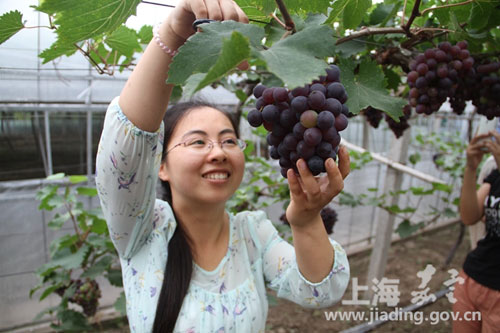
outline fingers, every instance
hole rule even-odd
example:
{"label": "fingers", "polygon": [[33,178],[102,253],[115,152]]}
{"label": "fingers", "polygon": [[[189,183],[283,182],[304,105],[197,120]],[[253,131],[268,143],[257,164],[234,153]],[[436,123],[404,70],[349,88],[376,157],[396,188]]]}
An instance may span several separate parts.
{"label": "fingers", "polygon": [[325,163],[325,167],[327,172],[328,182],[327,186],[325,191],[329,198],[328,202],[335,196],[343,190],[344,184],[343,180],[345,177],[340,169],[337,165],[332,158],[328,158]]}
{"label": "fingers", "polygon": [[290,193],[292,201],[293,200],[299,200],[304,196],[304,192],[298,178],[293,169],[288,169],[287,172],[287,177],[289,185]]}
{"label": "fingers", "polygon": [[483,133],[485,134],[480,134],[471,139],[470,144],[474,144],[483,139],[490,137],[492,135],[489,133]]}
{"label": "fingers", "polygon": [[234,2],[231,0],[219,0],[219,2],[222,14],[222,20],[228,20],[239,21],[239,14],[236,9],[239,6],[235,6]]}
{"label": "fingers", "polygon": [[320,188],[318,183],[316,179],[312,174],[309,169],[305,161],[302,158],[297,161],[297,166],[299,173],[301,181],[302,181],[303,189],[308,195],[312,199],[320,195]]}
{"label": "fingers", "polygon": [[338,152],[339,161],[338,163],[338,167],[342,176],[344,180],[350,172],[350,159],[349,154],[347,150],[344,146],[341,146]]}

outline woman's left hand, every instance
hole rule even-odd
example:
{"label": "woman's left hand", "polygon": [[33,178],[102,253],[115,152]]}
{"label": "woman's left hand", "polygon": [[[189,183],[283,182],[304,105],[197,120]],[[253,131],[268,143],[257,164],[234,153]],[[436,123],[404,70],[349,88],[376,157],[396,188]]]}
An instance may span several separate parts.
{"label": "woman's left hand", "polygon": [[[491,137],[483,142],[488,151],[492,154],[497,164],[497,167],[500,167],[500,134],[496,131],[491,131],[488,133],[492,136]],[[491,139],[494,138],[494,140]]]}
{"label": "woman's left hand", "polygon": [[302,159],[297,162],[297,166],[299,173],[298,177],[292,169],[288,170],[287,175],[290,191],[291,201],[286,211],[286,216],[288,221],[292,227],[301,227],[305,226],[316,217],[318,216],[322,208],[328,204],[335,196],[341,192],[344,186],[343,180],[350,173],[350,162],[349,155],[345,147],[341,147],[338,152],[338,166],[331,157],[325,161],[325,166],[327,174],[318,178],[313,176],[307,166],[306,162]]}

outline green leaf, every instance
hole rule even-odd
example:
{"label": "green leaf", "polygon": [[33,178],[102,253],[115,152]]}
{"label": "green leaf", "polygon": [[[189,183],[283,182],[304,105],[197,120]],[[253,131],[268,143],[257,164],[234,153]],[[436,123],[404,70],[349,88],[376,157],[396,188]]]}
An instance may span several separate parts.
{"label": "green leaf", "polygon": [[291,89],[309,82],[324,74],[328,64],[322,59],[333,54],[335,47],[335,40],[331,29],[326,26],[312,26],[294,34],[276,43],[267,50],[260,52],[260,57],[266,61],[268,69],[282,80]]}
{"label": "green leaf", "polygon": [[[179,48],[179,52],[174,58],[169,71],[168,83],[184,85],[188,78],[196,73],[207,73],[210,69],[217,61],[220,56],[224,39],[230,39],[233,31],[236,31],[249,39],[250,44],[253,49],[260,47],[261,41],[264,36],[264,29],[252,24],[247,24],[231,21],[224,21],[222,22],[214,22],[202,25],[203,31],[195,34],[188,39],[185,44]],[[199,50],[203,50],[202,54]]]}
{"label": "green leaf", "polygon": [[57,312],[57,317],[61,322],[61,324],[54,327],[56,330],[64,332],[80,332],[85,330],[92,331],[93,329],[89,324],[86,317],[81,313],[74,310],[65,309],[67,310]]}
{"label": "green leaf", "polygon": [[401,208],[397,205],[393,205],[389,206],[383,207],[385,209],[389,212],[394,214],[403,213],[412,213],[416,211],[416,210],[417,209],[408,207],[406,208]]}
{"label": "green leaf", "polygon": [[410,236],[417,231],[423,226],[422,223],[412,225],[409,220],[406,219],[400,223],[397,228],[396,231],[402,239]]}
{"label": "green leaf", "polygon": [[328,19],[325,22],[325,24],[330,24],[337,21],[337,18],[343,13],[345,9],[352,0],[335,0],[332,5],[330,11]]}
{"label": "green leaf", "polygon": [[480,30],[484,28],[488,23],[489,18],[491,14],[494,10],[494,5],[491,3],[483,1],[476,1],[472,3],[472,7],[470,12],[469,21],[470,28],[473,29]]}
{"label": "green leaf", "polygon": [[68,270],[72,269],[79,268],[90,248],[86,245],[83,245],[77,252],[67,255],[61,257],[57,259],[52,260],[42,266],[37,270],[37,274],[43,275],[46,270],[47,271],[53,268],[60,267]]}
{"label": "green leaf", "polygon": [[65,176],[65,174],[63,173],[58,173],[51,175],[45,178],[48,180],[60,180],[64,178]]}
{"label": "green leaf", "polygon": [[108,272],[107,276],[106,276],[109,281],[111,285],[118,287],[122,287],[123,285],[122,277],[122,273],[120,269],[109,269]]}
{"label": "green leaf", "polygon": [[453,189],[454,188],[450,185],[438,183],[432,183],[433,189],[440,191],[446,192],[447,193],[451,193]]}
{"label": "green leaf", "polygon": [[97,195],[97,190],[96,188],[88,187],[78,187],[77,189],[77,193],[80,195],[88,196],[89,197],[93,197]]}
{"label": "green leaf", "polygon": [[417,152],[414,153],[409,156],[409,160],[411,164],[415,165],[416,164],[421,160],[421,155]]}
{"label": "green leaf", "polygon": [[344,10],[343,15],[343,19],[344,27],[348,29],[353,29],[358,27],[367,11],[371,6],[371,0],[350,0]]}
{"label": "green leaf", "polygon": [[106,38],[105,42],[108,46],[129,58],[133,56],[134,52],[136,51],[140,52],[142,49],[139,43],[137,33],[132,29],[122,25]]}
{"label": "green leaf", "polygon": [[140,29],[137,34],[139,38],[139,42],[142,44],[149,44],[149,43],[152,39],[152,31],[153,27],[150,25],[143,25]]}
{"label": "green leaf", "polygon": [[51,61],[64,55],[69,57],[77,51],[77,47],[73,44],[69,43],[69,44],[57,41],[51,45],[48,49],[46,49],[39,54],[39,57],[43,59],[42,64],[45,64]]}
{"label": "green leaf", "polygon": [[0,45],[6,41],[15,34],[23,28],[25,27],[22,21],[22,13],[16,10],[15,11],[11,11],[4,14],[0,17]]}
{"label": "green leaf", "polygon": [[117,299],[114,304],[114,308],[123,316],[127,315],[126,314],[126,300],[124,292],[122,291],[120,295]]}
{"label": "green leaf", "polygon": [[371,12],[369,20],[370,25],[377,25],[385,21],[388,16],[393,16],[391,15],[390,15],[396,4],[389,4],[379,3],[373,11]]}
{"label": "green leaf", "polygon": [[79,42],[114,30],[127,20],[128,17],[135,14],[136,8],[141,0],[102,0],[98,1],[92,0],[67,0],[63,1],[57,0],[44,0],[37,9],[41,11],[55,14],[55,18],[54,24],[58,26],[57,32],[58,36],[58,40],[67,44]]}
{"label": "green leaf", "polygon": [[393,89],[395,92],[399,87],[400,82],[401,84],[401,76],[397,74],[394,70],[385,67],[383,71],[387,80],[387,86],[385,86],[389,89]]}
{"label": "green leaf", "polygon": [[61,228],[64,224],[70,217],[70,215],[71,214],[67,213],[62,214],[56,213],[53,219],[48,223],[48,227],[52,229],[57,230]]}
{"label": "green leaf", "polygon": [[73,175],[68,177],[69,181],[73,184],[77,184],[79,183],[86,182],[88,179],[88,177],[84,175]]}
{"label": "green leaf", "polygon": [[94,279],[101,275],[106,271],[108,270],[113,260],[114,259],[110,256],[105,256],[88,269],[81,274],[81,278],[87,278]]}
{"label": "green leaf", "polygon": [[385,112],[394,119],[398,121],[403,114],[402,109],[408,103],[401,98],[390,96],[385,88],[384,74],[380,68],[376,63],[369,59],[364,59],[360,65],[358,75],[354,75],[355,65],[351,60],[341,58],[339,66],[341,70],[341,78],[349,97],[347,103],[350,111],[355,114],[369,106],[376,108]]}
{"label": "green leaf", "polygon": [[426,195],[430,195],[434,193],[435,189],[431,188],[433,189],[426,190],[422,187],[411,187],[410,189],[412,193],[412,194],[416,195],[420,195],[424,196]]}
{"label": "green leaf", "polygon": [[51,294],[56,290],[60,288],[63,285],[61,284],[56,284],[58,285],[53,285],[44,290],[44,291],[41,296],[40,295],[39,301],[41,301]]}
{"label": "green leaf", "polygon": [[250,56],[250,48],[248,39],[238,32],[234,31],[229,40],[224,40],[221,53],[216,62],[210,69],[206,75],[198,84],[195,91],[197,91],[217,80],[235,68],[239,64]]}
{"label": "green leaf", "polygon": [[362,205],[362,201],[354,195],[350,193],[346,192],[341,192],[339,197],[339,201],[340,205],[345,205],[353,207],[355,207],[359,205]]}

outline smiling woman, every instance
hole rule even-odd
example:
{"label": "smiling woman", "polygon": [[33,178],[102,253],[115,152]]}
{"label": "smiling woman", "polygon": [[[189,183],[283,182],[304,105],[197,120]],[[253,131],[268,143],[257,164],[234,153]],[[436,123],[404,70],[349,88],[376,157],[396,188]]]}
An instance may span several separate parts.
{"label": "smiling woman", "polygon": [[[297,164],[299,174],[290,174],[288,178],[291,198],[286,215],[292,229],[294,246],[285,242],[263,212],[242,211],[235,215],[225,211],[226,202],[236,191],[242,180],[245,164],[243,151],[246,145],[238,136],[237,128],[229,115],[213,106],[198,102],[180,103],[166,110],[173,86],[165,84],[173,54],[193,32],[191,25],[196,18],[249,22],[233,0],[182,0],[158,31],[159,38],[151,42],[118,98],[114,99],[107,112],[97,158],[97,188],[113,242],[120,255],[130,328],[134,332],[264,332],[268,308],[266,286],[276,290],[279,297],[291,300],[305,307],[322,307],[331,305],[341,298],[348,284],[349,270],[346,254],[339,244],[329,238],[320,216],[320,210],[340,192],[349,170],[349,158],[345,149],[339,150],[339,166],[330,158],[325,163],[327,174],[318,178],[313,177],[302,159]],[[161,201],[155,198],[155,185],[159,175],[165,192]]]}

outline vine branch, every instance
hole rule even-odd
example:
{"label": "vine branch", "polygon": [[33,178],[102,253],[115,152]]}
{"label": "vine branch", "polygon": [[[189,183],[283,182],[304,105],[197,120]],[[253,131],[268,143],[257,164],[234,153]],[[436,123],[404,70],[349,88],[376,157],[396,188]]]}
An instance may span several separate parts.
{"label": "vine branch", "polygon": [[385,27],[383,28],[363,28],[362,30],[355,32],[348,36],[341,38],[337,40],[336,45],[352,40],[358,38],[370,35],[380,34],[399,33],[403,34],[407,32],[401,27]]}
{"label": "vine branch", "polygon": [[285,22],[286,29],[292,31],[292,32],[296,32],[295,25],[283,1],[284,0],[275,0],[279,10],[280,10],[281,13]]}
{"label": "vine branch", "polygon": [[410,18],[409,18],[407,23],[403,27],[404,31],[405,31],[407,36],[411,38],[412,34],[410,30],[410,28],[414,20],[420,15],[419,8],[421,1],[422,0],[416,0],[413,8],[412,11]]}

